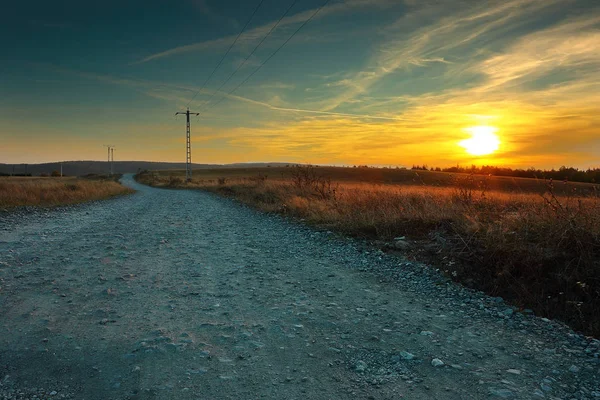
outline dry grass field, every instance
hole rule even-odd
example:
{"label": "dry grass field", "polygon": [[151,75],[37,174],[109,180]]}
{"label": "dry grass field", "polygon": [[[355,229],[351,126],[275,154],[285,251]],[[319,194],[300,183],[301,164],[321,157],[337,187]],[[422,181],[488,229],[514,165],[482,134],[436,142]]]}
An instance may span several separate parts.
{"label": "dry grass field", "polygon": [[[402,169],[370,168],[328,167],[314,167],[315,173],[324,178],[339,183],[360,182],[374,184],[395,184],[434,187],[456,187],[456,180],[469,176],[464,174]],[[259,167],[237,168],[214,168],[198,169],[193,171],[194,183],[207,184],[215,183],[220,179],[229,182],[252,181],[258,179],[265,179],[269,181],[286,181],[294,178],[297,174],[297,169],[293,166],[288,167]],[[484,183],[486,190],[516,193],[544,193],[547,188],[547,182],[543,180],[497,176],[487,177],[475,175],[472,179],[478,183]],[[560,194],[571,195],[574,191],[583,195],[592,195],[598,192],[600,186],[583,183],[571,183],[555,182],[555,193]],[[184,170],[165,170],[155,172],[156,176],[162,179],[166,177],[179,178],[184,179]]]}
{"label": "dry grass field", "polygon": [[600,193],[594,185],[539,181],[531,179],[486,177],[421,171],[345,168],[284,167],[276,168],[202,170],[194,171],[194,181],[184,184],[181,171],[150,172],[139,174],[138,181],[155,186],[197,188],[236,198],[261,210],[293,216],[317,226],[372,240],[389,251],[399,248],[411,257],[434,264],[454,279],[493,295],[502,296],[524,309],[532,309],[538,314],[562,319],[575,328],[591,334],[600,334],[600,242]]}
{"label": "dry grass field", "polygon": [[132,190],[123,186],[111,179],[87,179],[71,177],[0,177],[0,209],[4,209],[22,206],[35,206],[48,207],[79,203],[87,201],[104,199],[133,192]]}

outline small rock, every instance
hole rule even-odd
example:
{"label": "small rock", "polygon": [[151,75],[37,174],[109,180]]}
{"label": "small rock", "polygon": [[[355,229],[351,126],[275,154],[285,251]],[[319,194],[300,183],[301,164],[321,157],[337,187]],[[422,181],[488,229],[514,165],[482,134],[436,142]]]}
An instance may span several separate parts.
{"label": "small rock", "polygon": [[552,391],[552,387],[546,383],[541,383],[541,385],[540,386],[543,391],[548,392]]}
{"label": "small rock", "polygon": [[503,398],[508,398],[515,397],[515,394],[511,391],[507,389],[499,389],[491,388],[489,393],[493,396],[495,396]]}
{"label": "small rock", "polygon": [[52,391],[48,394],[50,394],[50,396],[54,396],[58,394],[57,391]]}
{"label": "small rock", "polygon": [[515,311],[511,308],[506,308],[506,309],[502,311],[502,315],[507,316],[512,316],[514,312]]}
{"label": "small rock", "polygon": [[407,242],[404,240],[399,240],[394,243],[394,247],[399,250],[407,250],[411,248],[411,245]]}
{"label": "small rock", "polygon": [[416,357],[412,354],[408,352],[404,351],[400,352],[400,357],[405,360],[411,360],[415,358]]}
{"label": "small rock", "polygon": [[433,334],[433,332],[429,331],[422,331],[421,330],[420,335],[425,336],[432,336]]}
{"label": "small rock", "polygon": [[578,373],[580,370],[580,368],[574,365],[572,365],[569,367],[569,371],[573,373]]}
{"label": "small rock", "polygon": [[199,375],[205,374],[207,371],[207,369],[203,368],[198,368],[196,369],[189,369],[185,372],[188,374]]}
{"label": "small rock", "polygon": [[434,367],[441,367],[445,365],[443,361],[437,358],[435,358],[431,361],[431,365]]}
{"label": "small rock", "polygon": [[506,371],[506,372],[512,374],[516,375],[520,375],[521,373],[521,371],[517,369],[509,369],[507,370]]}
{"label": "small rock", "polygon": [[355,370],[358,372],[363,372],[366,370],[367,366],[367,365],[364,361],[360,360],[356,362],[355,366]]}

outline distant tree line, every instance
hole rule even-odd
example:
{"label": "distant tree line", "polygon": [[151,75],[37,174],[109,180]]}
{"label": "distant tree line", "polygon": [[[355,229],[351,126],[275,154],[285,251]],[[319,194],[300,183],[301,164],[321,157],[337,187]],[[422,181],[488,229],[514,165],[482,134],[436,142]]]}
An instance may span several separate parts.
{"label": "distant tree line", "polygon": [[469,167],[455,166],[447,168],[429,167],[426,165],[415,165],[410,169],[456,173],[467,173],[481,175],[504,176],[526,178],[549,179],[567,181],[593,183],[600,183],[600,168],[591,168],[584,170],[572,167],[561,166],[558,170],[554,169],[546,170],[532,168],[526,169],[513,169],[506,167],[500,167],[484,165],[485,166],[477,166],[473,165]]}

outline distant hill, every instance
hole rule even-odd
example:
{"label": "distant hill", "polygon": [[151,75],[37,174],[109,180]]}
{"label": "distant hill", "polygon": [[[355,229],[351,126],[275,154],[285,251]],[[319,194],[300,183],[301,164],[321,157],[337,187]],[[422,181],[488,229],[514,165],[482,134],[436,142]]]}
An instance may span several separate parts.
{"label": "distant hill", "polygon": [[[80,176],[90,174],[105,174],[109,172],[110,167],[106,161],[67,161],[60,163],[61,162],[37,164],[0,164],[0,174],[30,174],[34,176],[38,176],[42,174],[50,174],[54,171],[60,171],[61,163],[63,167],[63,175],[68,176]],[[138,161],[115,161],[113,167],[113,173],[135,173],[141,170],[156,170],[185,169],[185,163],[156,162]],[[237,163],[235,164],[192,164],[194,169],[219,168],[244,168],[293,165],[288,163]]]}
{"label": "distant hill", "polygon": [[[218,166],[221,168],[253,168],[274,167],[283,167],[287,166],[300,165],[296,163],[273,162],[268,162],[266,163],[241,163],[225,164]],[[208,167],[211,168],[213,167]]]}

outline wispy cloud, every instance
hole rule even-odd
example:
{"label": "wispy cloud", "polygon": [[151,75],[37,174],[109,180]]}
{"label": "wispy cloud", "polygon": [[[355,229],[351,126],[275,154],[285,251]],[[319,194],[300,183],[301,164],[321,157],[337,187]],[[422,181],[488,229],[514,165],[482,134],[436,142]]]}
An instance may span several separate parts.
{"label": "wispy cloud", "polygon": [[288,90],[292,90],[296,88],[296,85],[292,84],[290,84],[278,81],[273,81],[271,82],[263,83],[258,86],[261,89],[275,89]]}
{"label": "wispy cloud", "polygon": [[[133,63],[134,64],[139,64],[167,57],[189,53],[218,49],[228,46],[234,40],[237,35],[232,35],[226,37],[179,46],[153,54],[147,56]],[[315,17],[315,19],[322,19],[331,15],[346,12],[353,9],[368,8],[376,7],[381,8],[393,7],[396,3],[392,0],[348,0],[340,3],[333,3],[323,8]],[[261,40],[263,36],[267,34],[275,22],[273,21],[251,29],[243,33],[238,40],[237,44],[238,48],[247,48]],[[311,9],[283,18],[274,32],[274,35],[285,30],[285,28],[302,23],[306,20],[314,13],[315,9]],[[345,36],[336,36],[342,38]]]}
{"label": "wispy cloud", "polygon": [[520,39],[514,44],[500,54],[493,56],[474,66],[472,70],[488,76],[488,83],[482,88],[486,90],[499,86],[523,84],[535,80],[556,70],[566,70],[571,74],[577,74],[577,80],[593,78],[597,83],[600,79],[599,69],[600,65],[600,16],[585,16],[565,22],[557,26],[527,35]]}
{"label": "wispy cloud", "polygon": [[[457,69],[461,66],[461,57],[473,57],[470,51],[474,46],[507,41],[506,33],[524,24],[528,19],[535,18],[541,10],[557,5],[562,0],[512,0],[504,2],[485,3],[465,2],[446,2],[436,3],[435,7],[427,4],[417,6],[392,24],[382,29],[382,33],[388,38],[377,46],[365,68],[348,76],[337,83],[342,85],[346,84],[348,89],[332,99],[326,106],[326,110],[332,110],[358,95],[366,92],[385,77],[411,65],[424,66],[432,62],[442,62],[449,63],[456,59]],[[417,27],[428,20],[432,21],[419,28]]]}
{"label": "wispy cloud", "polygon": [[[202,94],[212,95],[213,91],[206,89],[201,89],[194,86],[190,86],[171,84],[160,82],[113,77],[113,76],[77,71],[67,70],[60,68],[56,70],[70,74],[75,74],[82,77],[116,85],[128,87],[150,97],[170,102],[179,103],[181,109],[189,100],[189,95],[199,90]],[[361,119],[386,120],[400,120],[400,117],[390,117],[378,115],[359,114],[324,111],[282,106],[285,102],[280,99],[270,102],[261,101],[245,97],[224,92],[217,92],[217,98],[224,97],[233,100],[265,108],[274,111],[341,117]],[[279,82],[275,82],[264,86],[280,89],[293,89],[295,85],[290,85]],[[199,106],[210,105],[200,102]]]}
{"label": "wispy cloud", "polygon": [[223,15],[217,12],[214,8],[209,5],[207,0],[187,0],[197,9],[204,15],[214,20],[221,22],[225,21],[228,24],[236,28],[239,28],[239,23],[234,19]]}

